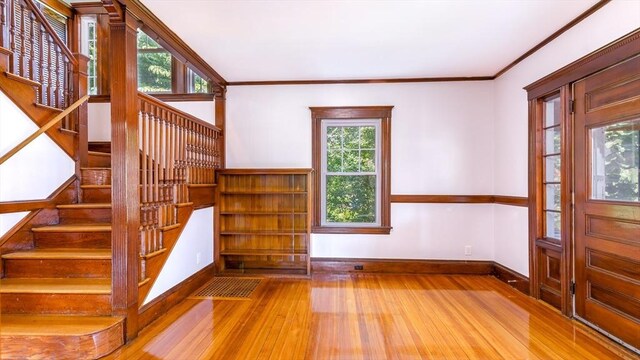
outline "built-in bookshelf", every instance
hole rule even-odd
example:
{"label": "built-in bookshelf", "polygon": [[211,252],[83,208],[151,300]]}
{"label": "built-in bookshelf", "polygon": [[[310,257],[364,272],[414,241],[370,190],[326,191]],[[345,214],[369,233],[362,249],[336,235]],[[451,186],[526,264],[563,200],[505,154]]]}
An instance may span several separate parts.
{"label": "built-in bookshelf", "polygon": [[219,257],[219,271],[226,273],[264,273],[306,275],[310,273],[309,245],[310,239],[310,227],[311,169],[226,169],[218,173],[219,206],[217,212],[218,230],[216,251]]}

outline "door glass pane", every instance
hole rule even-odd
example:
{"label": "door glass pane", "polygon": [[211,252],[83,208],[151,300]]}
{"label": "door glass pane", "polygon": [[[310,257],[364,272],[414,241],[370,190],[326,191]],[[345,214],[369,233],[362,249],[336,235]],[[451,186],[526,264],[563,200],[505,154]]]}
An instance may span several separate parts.
{"label": "door glass pane", "polygon": [[546,100],[544,103],[544,128],[549,127],[560,123],[560,98],[559,96],[552,99]]}
{"label": "door glass pane", "polygon": [[559,184],[547,184],[545,191],[546,196],[545,205],[545,209],[551,210],[555,210],[560,211],[561,209],[561,189]]}
{"label": "door glass pane", "polygon": [[545,154],[560,153],[561,149],[560,143],[561,135],[560,130],[560,126],[555,127],[551,128],[545,130]]}
{"label": "door glass pane", "polygon": [[548,182],[560,182],[561,166],[561,159],[559,155],[553,156],[545,157],[545,180]]}
{"label": "door glass pane", "polygon": [[547,238],[561,239],[561,217],[560,213],[547,211],[545,220],[545,233]]}
{"label": "door glass pane", "polygon": [[592,129],[591,134],[592,147],[591,156],[591,195],[592,199],[640,202],[639,191],[640,156],[640,119],[635,119]]}

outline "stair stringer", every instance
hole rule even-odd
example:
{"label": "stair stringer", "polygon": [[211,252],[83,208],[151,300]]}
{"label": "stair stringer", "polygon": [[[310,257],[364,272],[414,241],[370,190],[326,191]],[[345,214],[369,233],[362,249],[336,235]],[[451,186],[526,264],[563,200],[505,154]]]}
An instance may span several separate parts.
{"label": "stair stringer", "polygon": [[[47,204],[44,208],[32,211],[28,214],[10,230],[0,238],[0,255],[21,250],[34,249],[34,238],[31,229],[35,227],[57,224],[59,221],[58,211],[55,207],[59,204],[67,204],[75,202],[77,198],[77,180],[75,175],[73,175],[49,196]],[[2,259],[0,256],[0,278],[4,277],[4,267],[2,263]]]}
{"label": "stair stringer", "polygon": [[146,297],[157,280],[160,273],[181,235],[193,213],[194,207],[192,202],[176,205],[178,213],[177,220],[179,226],[163,231],[162,235],[163,239],[164,249],[159,252],[155,256],[151,256],[146,259],[146,279],[139,284],[138,299],[138,306],[141,308]]}
{"label": "stair stringer", "polygon": [[[20,81],[6,75],[9,68],[9,57],[11,52],[4,48],[0,47],[0,90],[10,99],[36,124],[41,127],[62,111],[60,110],[43,106],[36,105],[36,88],[31,84],[27,84],[31,80]],[[45,133],[72,159],[76,159],[76,154],[78,146],[78,138],[76,133],[62,130],[60,121]]]}

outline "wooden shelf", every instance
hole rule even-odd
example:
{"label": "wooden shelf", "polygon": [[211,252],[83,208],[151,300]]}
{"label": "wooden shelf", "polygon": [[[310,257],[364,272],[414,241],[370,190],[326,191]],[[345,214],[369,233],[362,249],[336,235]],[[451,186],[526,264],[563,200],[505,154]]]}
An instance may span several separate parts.
{"label": "wooden shelf", "polygon": [[220,215],[275,215],[279,216],[286,215],[307,215],[307,212],[296,212],[292,211],[286,212],[280,212],[276,211],[272,212],[260,211],[222,211],[221,210]]}
{"label": "wooden shelf", "polygon": [[[220,249],[217,257],[224,272],[281,274],[288,275],[308,275],[310,269],[309,252],[310,226],[310,208],[311,171],[298,169],[262,169],[240,170],[236,169],[231,171],[224,170],[218,173],[218,189],[220,210],[216,219],[218,232],[216,249]],[[294,257],[288,259],[279,257]]]}
{"label": "wooden shelf", "polygon": [[272,190],[268,191],[221,191],[220,194],[225,195],[288,195],[307,194],[307,191],[283,191]]}
{"label": "wooden shelf", "polygon": [[275,249],[225,249],[220,252],[220,255],[225,256],[237,255],[250,256],[308,256],[308,252],[305,250]]}
{"label": "wooden shelf", "polygon": [[256,230],[250,231],[247,230],[243,231],[221,231],[219,235],[305,235],[308,233],[303,230],[292,231],[270,230]]}

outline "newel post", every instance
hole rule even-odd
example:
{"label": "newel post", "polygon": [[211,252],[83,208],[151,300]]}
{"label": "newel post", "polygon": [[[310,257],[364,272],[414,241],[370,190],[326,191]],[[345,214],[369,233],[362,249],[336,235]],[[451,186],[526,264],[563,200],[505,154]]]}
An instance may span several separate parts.
{"label": "newel post", "polygon": [[137,20],[126,8],[115,1],[102,1],[114,7],[118,11],[110,12],[110,43],[111,120],[112,188],[112,305],[114,315],[126,316],[126,327],[127,339],[136,338],[138,331],[138,277],[140,210],[139,181],[140,174],[139,159],[138,120],[137,63]]}
{"label": "newel post", "polygon": [[226,114],[226,88],[219,88],[215,89],[214,97],[215,111],[215,126],[221,129],[221,137],[217,140],[220,152],[220,168],[224,170],[226,162],[225,160],[226,156],[226,140],[225,142],[226,134],[225,130]]}

